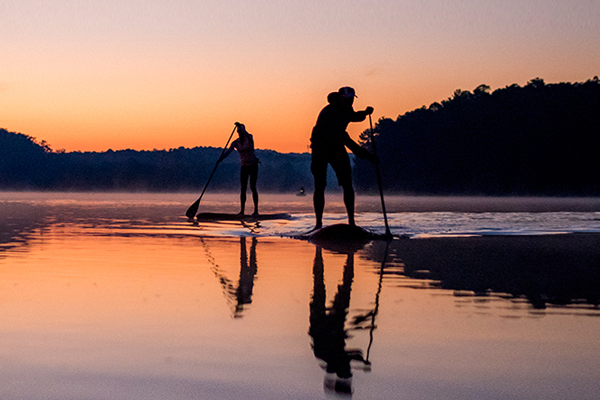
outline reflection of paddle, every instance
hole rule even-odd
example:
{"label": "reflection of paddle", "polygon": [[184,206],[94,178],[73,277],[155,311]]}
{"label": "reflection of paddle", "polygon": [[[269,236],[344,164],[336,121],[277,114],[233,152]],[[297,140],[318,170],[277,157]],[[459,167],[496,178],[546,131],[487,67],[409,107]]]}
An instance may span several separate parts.
{"label": "reflection of paddle", "polygon": [[215,276],[219,281],[220,285],[221,283],[222,290],[228,304],[234,304],[236,299],[235,295],[237,290],[233,283],[233,281],[227,277],[215,260],[203,238],[201,236],[200,241],[204,249],[204,251],[207,257],[207,261],[211,264],[211,269]]}
{"label": "reflection of paddle", "polygon": [[209,183],[212,178],[223,155],[226,150],[229,143],[237,127],[237,124],[233,130],[225,146],[224,147],[222,152],[209,178],[208,179],[200,196],[188,209],[186,212],[186,216],[191,219],[193,219],[197,212],[199,207],[200,202],[207,188]]}
{"label": "reflection of paddle", "polygon": [[365,364],[370,365],[369,357],[372,344],[373,344],[375,325],[375,320],[379,310],[380,298],[381,291],[385,265],[386,263],[389,247],[389,240],[386,243],[385,253],[381,264],[379,276],[378,287],[376,294],[375,301],[375,307],[371,314],[371,325],[369,335],[370,339],[366,354]]}
{"label": "reflection of paddle", "polygon": [[[377,179],[380,195],[385,225],[385,235],[390,238],[392,235],[389,228],[386,211],[384,200],[379,163],[377,162],[375,163]],[[371,115],[369,113],[370,133],[371,142],[373,153],[376,157],[377,155],[374,137],[373,130]]]}

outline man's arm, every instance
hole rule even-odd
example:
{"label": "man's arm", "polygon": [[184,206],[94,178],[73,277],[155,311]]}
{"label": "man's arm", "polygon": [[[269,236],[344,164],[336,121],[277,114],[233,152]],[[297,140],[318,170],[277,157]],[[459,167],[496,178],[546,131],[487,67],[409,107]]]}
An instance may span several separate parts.
{"label": "man's arm", "polygon": [[361,111],[353,111],[350,117],[350,121],[353,122],[360,122],[365,120],[368,115],[372,114],[373,110],[374,110],[373,107],[368,106],[365,110]]}
{"label": "man's arm", "polygon": [[345,146],[349,148],[352,152],[354,154],[358,157],[362,159],[368,159],[369,161],[376,162],[376,157],[371,153],[367,150],[362,147],[357,143],[351,139],[347,132],[345,132],[345,137],[344,142]]}

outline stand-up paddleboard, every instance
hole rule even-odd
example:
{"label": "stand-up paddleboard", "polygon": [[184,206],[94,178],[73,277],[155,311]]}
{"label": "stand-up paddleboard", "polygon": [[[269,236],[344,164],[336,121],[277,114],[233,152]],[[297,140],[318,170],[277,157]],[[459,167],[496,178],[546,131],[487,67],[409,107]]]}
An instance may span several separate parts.
{"label": "stand-up paddleboard", "polygon": [[304,234],[294,235],[290,236],[297,239],[306,240],[321,247],[343,253],[354,252],[359,250],[372,240],[381,239],[386,239],[386,235],[379,235],[357,226],[345,224],[336,224],[311,231]]}
{"label": "stand-up paddleboard", "polygon": [[356,225],[340,224],[335,224],[318,229],[308,233],[306,237],[310,240],[333,240],[344,241],[367,240],[374,238],[376,235]]}
{"label": "stand-up paddleboard", "polygon": [[265,214],[254,215],[248,214],[242,215],[238,214],[224,213],[200,213],[195,217],[200,221],[253,221],[274,220],[278,220],[291,219],[291,215],[287,213]]}

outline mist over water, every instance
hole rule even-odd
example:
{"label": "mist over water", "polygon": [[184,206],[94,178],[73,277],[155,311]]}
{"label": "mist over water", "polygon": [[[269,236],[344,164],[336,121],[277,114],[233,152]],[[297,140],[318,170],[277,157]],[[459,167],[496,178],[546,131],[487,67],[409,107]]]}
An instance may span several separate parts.
{"label": "mist over water", "polygon": [[[550,234],[584,232],[600,232],[600,198],[530,198],[385,196],[389,227],[395,236],[424,237],[454,235],[513,235]],[[118,220],[118,226],[129,227],[159,223],[155,228],[187,234],[208,234],[220,236],[290,236],[310,230],[315,225],[311,195],[297,196],[293,194],[260,194],[260,213],[289,213],[293,217],[289,220],[263,221],[259,223],[221,222],[217,223],[201,222],[195,226],[190,225],[184,215],[185,211],[197,198],[195,194],[117,193],[27,193],[11,192],[2,194],[0,207],[23,208],[41,215],[67,220],[76,214],[90,217],[98,223],[111,224]],[[385,233],[380,196],[357,196],[356,202],[357,224],[375,233]],[[235,194],[207,194],[202,199],[199,212],[237,213],[239,209],[239,196]],[[340,193],[331,193],[326,196],[324,221],[326,225],[348,222]],[[23,212],[7,210],[2,214],[17,216]],[[246,207],[252,207],[252,202],[249,195]]]}

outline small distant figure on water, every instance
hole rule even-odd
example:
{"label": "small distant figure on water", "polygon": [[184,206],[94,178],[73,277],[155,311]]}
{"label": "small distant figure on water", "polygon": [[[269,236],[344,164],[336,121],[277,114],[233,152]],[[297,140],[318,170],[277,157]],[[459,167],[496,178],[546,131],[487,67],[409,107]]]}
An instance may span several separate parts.
{"label": "small distant figure on water", "polygon": [[246,195],[249,178],[254,206],[253,216],[259,216],[258,208],[259,198],[256,183],[257,183],[259,159],[255,155],[253,136],[246,131],[244,124],[237,122],[235,124],[238,135],[238,139],[234,140],[228,149],[222,155],[218,161],[219,163],[228,157],[235,148],[240,155],[241,169],[240,175],[241,187],[240,197],[241,209],[238,215],[244,215],[245,211]]}
{"label": "small distant figure on water", "polygon": [[349,123],[364,121],[366,117],[372,113],[374,109],[370,106],[362,111],[354,111],[353,106],[355,95],[354,89],[350,87],[342,87],[336,92],[330,93],[327,98],[329,104],[321,110],[311,136],[311,169],[314,179],[314,193],[313,198],[316,221],[315,229],[321,228],[325,201],[325,193],[327,173],[327,164],[331,165],[335,172],[338,180],[338,185],[343,187],[343,197],[348,217],[348,225],[355,225],[354,212],[355,197],[352,183],[351,168],[349,157],[345,147],[347,147],[357,156],[377,163],[377,158],[352,140],[346,130]]}
{"label": "small distant figure on water", "polygon": [[303,186],[299,189],[301,190],[297,193],[297,196],[305,196],[306,194],[304,187]]}

